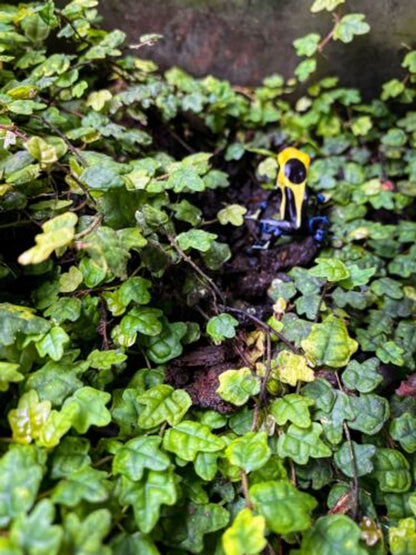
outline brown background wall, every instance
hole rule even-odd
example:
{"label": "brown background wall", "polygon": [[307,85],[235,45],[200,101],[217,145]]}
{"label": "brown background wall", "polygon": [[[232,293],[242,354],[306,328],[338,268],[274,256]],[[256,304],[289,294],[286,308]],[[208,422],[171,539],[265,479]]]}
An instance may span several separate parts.
{"label": "brown background wall", "polygon": [[[297,59],[292,46],[292,40],[309,32],[318,30],[323,36],[331,26],[331,16],[308,13],[313,0],[101,0],[100,10],[107,28],[117,27],[126,31],[131,42],[136,42],[141,34],[153,32],[164,34],[164,40],[154,47],[141,50],[140,55],[154,59],[163,69],[177,64],[198,77],[211,72],[217,76],[229,79],[236,84],[247,85],[258,84],[264,76],[276,72],[288,76],[292,75]],[[325,74],[334,73],[341,76],[343,84],[360,87],[367,97],[377,94],[381,83],[399,73],[401,59],[404,52],[403,42],[415,46],[416,40],[416,0],[347,0],[344,8],[345,12],[364,12],[372,28],[370,36],[356,38],[352,45],[332,44],[320,59],[320,71]]]}

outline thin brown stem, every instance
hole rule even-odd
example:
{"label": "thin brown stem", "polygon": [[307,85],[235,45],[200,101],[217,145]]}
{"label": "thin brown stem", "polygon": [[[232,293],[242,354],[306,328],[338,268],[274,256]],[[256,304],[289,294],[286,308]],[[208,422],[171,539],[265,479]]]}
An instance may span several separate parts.
{"label": "thin brown stem", "polygon": [[245,499],[246,507],[250,509],[254,508],[253,507],[250,501],[248,487],[248,478],[246,473],[243,469],[241,472],[241,483],[243,494]]}

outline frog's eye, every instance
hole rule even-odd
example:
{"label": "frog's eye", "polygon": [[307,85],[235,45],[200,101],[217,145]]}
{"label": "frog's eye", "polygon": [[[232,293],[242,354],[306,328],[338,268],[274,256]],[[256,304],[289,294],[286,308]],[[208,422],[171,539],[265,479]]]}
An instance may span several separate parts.
{"label": "frog's eye", "polygon": [[284,172],[285,177],[289,179],[294,185],[301,184],[305,181],[306,177],[306,168],[304,164],[299,159],[293,158],[287,161],[285,165]]}

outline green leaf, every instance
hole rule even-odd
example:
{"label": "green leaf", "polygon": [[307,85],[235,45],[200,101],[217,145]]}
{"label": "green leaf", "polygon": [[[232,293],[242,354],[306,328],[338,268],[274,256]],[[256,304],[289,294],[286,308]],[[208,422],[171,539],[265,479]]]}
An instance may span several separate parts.
{"label": "green leaf", "polygon": [[40,137],[33,136],[24,145],[27,150],[40,164],[40,168],[46,168],[58,160],[58,156],[55,147],[49,144],[45,140]]}
{"label": "green leaf", "polygon": [[309,428],[311,424],[311,419],[309,409],[309,407],[314,405],[314,401],[301,395],[295,394],[288,394],[279,399],[274,400],[270,406],[270,412],[279,426],[284,426],[289,421],[291,422],[300,428]]}
{"label": "green leaf", "polygon": [[398,526],[393,526],[389,528],[388,533],[390,548],[392,555],[410,555],[416,551],[416,520],[413,518],[407,518],[399,521]]}
{"label": "green leaf", "polygon": [[267,434],[264,432],[248,432],[247,434],[232,441],[228,446],[225,452],[227,458],[231,464],[239,467],[248,473],[263,467],[267,462],[271,455],[271,451],[267,443]]}
{"label": "green leaf", "polygon": [[225,225],[230,224],[236,226],[242,226],[244,222],[244,216],[247,212],[246,208],[240,205],[236,204],[231,204],[220,210],[217,214],[217,218],[221,225]]}
{"label": "green leaf", "polygon": [[402,67],[408,68],[409,73],[416,73],[416,51],[414,50],[412,51],[407,53],[403,60]]}
{"label": "green leaf", "polygon": [[181,340],[184,339],[188,332],[188,326],[183,322],[175,322],[164,326],[161,334],[155,337],[151,337],[148,342],[147,354],[151,360],[157,364],[163,364],[172,359],[181,355],[183,350]]}
{"label": "green leaf", "polygon": [[168,430],[165,434],[163,441],[163,448],[172,452],[179,456],[186,461],[194,461],[198,452],[213,453],[220,451],[224,448],[224,443],[222,439],[212,434],[208,426],[192,421],[182,421],[181,423]]}
{"label": "green leaf", "polygon": [[64,518],[64,527],[65,531],[63,551],[67,553],[82,554],[87,554],[100,553],[100,555],[111,555],[110,549],[102,544],[105,537],[109,532],[111,527],[111,512],[107,509],[99,509],[88,514],[82,522],[75,512],[67,514]]}
{"label": "green leaf", "polygon": [[195,169],[191,167],[181,167],[172,172],[166,184],[166,187],[172,189],[175,193],[188,192],[202,192],[205,188],[204,180],[200,177]]}
{"label": "green leaf", "polygon": [[345,2],[345,0],[315,0],[310,10],[312,13],[316,13],[323,10],[332,11],[339,5]]}
{"label": "green leaf", "polygon": [[[361,476],[371,473],[373,469],[373,465],[371,460],[376,451],[376,447],[374,445],[366,444],[362,445],[352,441],[350,446],[350,442],[344,442],[337,453],[335,454],[334,461],[338,468],[348,477],[354,477],[354,475]],[[352,457],[351,450],[353,452],[354,460]]]}
{"label": "green leaf", "polygon": [[365,555],[369,552],[360,546],[361,530],[357,524],[347,516],[337,514],[320,517],[313,526],[303,537],[299,555],[308,555],[315,553],[321,555],[332,555],[336,553],[339,555]]}
{"label": "green leaf", "polygon": [[293,353],[290,351],[284,350],[279,353],[277,358],[278,372],[278,376],[281,382],[296,386],[298,382],[310,382],[314,380],[314,372],[307,364],[305,357]]}
{"label": "green leaf", "polygon": [[318,264],[309,271],[310,275],[320,278],[325,279],[330,282],[335,282],[345,280],[350,277],[350,271],[344,264],[341,260],[333,258],[318,258],[314,261]]}
{"label": "green leaf", "polygon": [[342,17],[340,21],[335,24],[333,36],[334,40],[339,40],[345,43],[351,42],[356,35],[362,35],[368,33],[370,29],[370,27],[366,21],[365,23],[365,15],[360,13],[352,13],[346,15]]}
{"label": "green leaf", "polygon": [[121,505],[132,505],[137,526],[141,532],[148,533],[153,529],[159,518],[161,505],[172,505],[176,503],[177,497],[174,474],[172,470],[161,472],[150,470],[145,478],[142,482],[133,482],[123,476],[121,480],[119,497]]}
{"label": "green leaf", "polygon": [[348,427],[358,430],[368,435],[373,435],[377,433],[382,429],[390,414],[388,400],[382,397],[372,393],[367,394],[362,394],[358,397],[350,397],[351,406],[355,416],[355,418],[349,422]]}
{"label": "green leaf", "polygon": [[351,126],[352,131],[355,136],[366,136],[373,127],[373,123],[370,116],[360,116],[354,120]]}
{"label": "green leaf", "polygon": [[92,368],[100,370],[108,370],[114,365],[119,365],[127,360],[127,355],[121,352],[116,350],[112,350],[100,351],[96,349],[89,353],[87,360]]}
{"label": "green leaf", "polygon": [[149,537],[139,532],[129,534],[122,532],[113,539],[111,543],[111,548],[114,555],[125,555],[127,554],[132,555],[136,554],[145,555],[159,555],[159,552]]}
{"label": "green leaf", "polygon": [[210,319],[207,325],[206,330],[207,332],[214,341],[214,343],[219,344],[226,338],[234,338],[236,334],[235,328],[238,326],[239,322],[233,317],[230,314],[224,313]]}
{"label": "green leaf", "polygon": [[310,457],[317,458],[329,457],[332,453],[328,446],[319,438],[322,432],[322,426],[317,423],[312,423],[311,427],[307,428],[300,428],[292,423],[286,432],[279,437],[277,446],[278,454],[281,458],[288,457],[298,464],[306,464]]}
{"label": "green leaf", "polygon": [[326,365],[335,368],[339,368],[347,365],[351,356],[358,348],[358,343],[349,337],[345,322],[330,314],[321,324],[314,324],[308,337],[302,341],[301,345],[307,357],[312,359],[317,365]]}
{"label": "green leaf", "polygon": [[150,429],[158,426],[164,422],[168,422],[170,426],[174,426],[180,422],[192,404],[192,400],[187,392],[183,390],[174,388],[165,384],[158,384],[137,397],[137,402],[146,407],[140,411],[138,423],[141,428],[146,429]]}
{"label": "green leaf", "polygon": [[317,52],[321,37],[318,33],[311,33],[292,42],[295,48],[295,49],[298,56],[305,56],[309,57],[314,55]]}
{"label": "green leaf", "polygon": [[311,74],[315,72],[317,67],[317,63],[315,59],[308,59],[301,62],[296,68],[294,73],[300,82],[304,82],[308,79]]}
{"label": "green leaf", "polygon": [[198,208],[185,199],[184,199],[179,202],[171,205],[171,209],[172,209],[174,213],[176,218],[181,221],[185,221],[193,226],[197,226],[201,222],[202,218],[202,211]]}
{"label": "green leaf", "polygon": [[109,496],[109,491],[106,479],[107,473],[90,467],[86,467],[75,471],[55,486],[51,497],[53,502],[69,507],[74,507],[84,500],[90,503],[101,503],[107,500]]}
{"label": "green leaf", "polygon": [[221,373],[218,379],[220,385],[216,391],[220,396],[223,399],[237,406],[240,406],[246,403],[250,396],[257,395],[260,391],[261,384],[259,378],[253,375],[251,371],[248,367],[244,367],[238,370],[228,370]]}
{"label": "green leaf", "polygon": [[194,229],[189,231],[180,233],[176,238],[178,245],[182,250],[186,251],[193,248],[194,249],[203,252],[207,252],[210,248],[214,240],[217,239],[217,235],[212,233],[197,229]]}
{"label": "green leaf", "polygon": [[288,534],[305,530],[310,527],[311,521],[310,513],[317,505],[316,500],[311,496],[305,493],[299,491],[288,481],[279,480],[260,483],[252,486],[249,491],[250,499],[257,511],[265,517],[267,525],[272,531],[278,534]]}
{"label": "green leaf", "polygon": [[168,456],[160,451],[159,447],[161,442],[161,437],[148,437],[145,436],[133,439],[124,444],[117,452],[113,460],[113,474],[121,474],[133,481],[141,480],[143,473],[146,468],[151,470],[160,471],[166,470],[170,466],[170,461]]}
{"label": "green leaf", "polygon": [[265,519],[262,515],[254,516],[249,508],[245,508],[238,513],[232,524],[224,533],[222,537],[222,546],[226,555],[255,555],[263,551],[267,544],[265,536]]}
{"label": "green leaf", "polygon": [[57,361],[61,360],[64,354],[64,350],[66,346],[70,341],[70,339],[64,329],[59,326],[55,326],[40,340],[36,342],[36,348],[38,352],[41,357],[49,356],[52,360]]}
{"label": "green leaf", "polygon": [[67,246],[73,240],[75,233],[75,226],[78,220],[77,215],[73,213],[67,212],[45,222],[42,226],[42,233],[35,236],[36,245],[19,256],[18,260],[20,264],[24,265],[33,264],[38,264],[48,259],[54,250]]}
{"label": "green leaf", "polygon": [[109,100],[111,100],[112,96],[111,91],[104,89],[103,90],[91,92],[86,101],[86,106],[90,107],[96,111],[101,111]]}
{"label": "green leaf", "polygon": [[404,349],[399,345],[393,341],[386,341],[376,348],[376,354],[380,360],[386,364],[390,363],[398,366],[402,366],[406,363],[403,357],[404,353]]}
{"label": "green leaf", "polygon": [[397,79],[393,79],[383,84],[382,89],[381,100],[387,100],[390,98],[395,98],[404,92],[405,86],[403,82]]}
{"label": "green leaf", "polygon": [[50,323],[45,319],[35,316],[34,310],[24,307],[7,303],[0,303],[0,343],[5,346],[15,344],[17,334],[38,335],[47,333],[50,327]]}
{"label": "green leaf", "polygon": [[356,390],[362,393],[369,393],[378,387],[383,381],[383,376],[378,371],[380,364],[379,360],[376,358],[371,358],[361,363],[361,364],[354,360],[349,363],[342,375],[342,381],[347,388],[351,390]]}
{"label": "green leaf", "polygon": [[[81,313],[82,303],[80,299],[76,298],[63,297],[58,299],[58,301],[51,305],[44,313],[44,315],[49,317],[58,325],[66,321],[75,322],[79,318]],[[56,328],[52,328],[51,332],[52,331]]]}
{"label": "green leaf", "polygon": [[10,532],[10,538],[23,552],[38,555],[57,555],[61,544],[63,531],[60,526],[52,524],[55,517],[55,509],[52,503],[49,499],[43,499],[35,506],[30,515],[20,514],[13,523]]}
{"label": "green leaf", "polygon": [[4,528],[16,517],[29,511],[35,500],[43,475],[43,470],[42,457],[35,447],[31,446],[16,445],[2,456],[0,460],[0,527]]}
{"label": "green leaf", "polygon": [[151,299],[151,296],[149,290],[151,286],[151,282],[148,280],[141,277],[135,277],[127,279],[123,282],[118,291],[119,297],[122,304],[126,307],[133,301],[143,305],[149,303]]}
{"label": "green leaf", "polygon": [[85,438],[66,436],[54,451],[51,476],[55,479],[65,477],[70,475],[77,470],[87,467],[91,464],[91,459],[89,455],[90,446],[90,442]]}
{"label": "green leaf", "polygon": [[390,425],[390,434],[393,439],[399,442],[402,448],[408,453],[414,453],[416,450],[416,418],[413,414],[406,412],[397,418],[393,419]]}
{"label": "green leaf", "polygon": [[384,492],[400,493],[408,491],[411,485],[411,476],[409,470],[409,464],[401,452],[396,450],[387,448],[377,448],[373,461],[375,469],[372,475],[377,479],[381,491]]}
{"label": "green leaf", "polygon": [[21,366],[18,364],[7,362],[0,362],[0,392],[4,392],[9,389],[10,383],[14,383],[22,381],[25,377],[18,370]]}
{"label": "green leaf", "polygon": [[76,410],[72,425],[78,433],[83,434],[87,432],[91,425],[100,427],[108,425],[111,421],[111,414],[105,406],[111,399],[111,395],[107,392],[103,392],[88,386],[79,389],[70,397],[64,402],[64,408],[74,406]]}

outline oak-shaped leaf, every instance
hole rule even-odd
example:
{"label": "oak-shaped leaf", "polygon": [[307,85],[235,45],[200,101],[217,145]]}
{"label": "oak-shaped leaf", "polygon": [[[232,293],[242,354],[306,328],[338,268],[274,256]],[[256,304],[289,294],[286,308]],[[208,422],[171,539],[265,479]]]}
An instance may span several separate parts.
{"label": "oak-shaped leaf", "polygon": [[310,527],[311,521],[310,513],[317,505],[317,501],[310,495],[299,491],[293,484],[286,480],[278,480],[259,483],[250,487],[249,492],[249,497],[256,511],[265,517],[267,525],[272,531],[278,534],[288,534],[303,531]]}
{"label": "oak-shaped leaf", "polygon": [[166,384],[158,384],[135,398],[139,404],[144,406],[139,415],[138,423],[141,428],[146,429],[151,429],[165,422],[169,423],[172,427],[180,422],[192,404],[191,398],[187,392],[183,390],[174,388]]}
{"label": "oak-shaped leaf", "polygon": [[260,391],[260,379],[256,376],[252,374],[251,370],[247,367],[236,370],[228,370],[220,374],[219,379],[220,384],[217,391],[221,398],[237,406],[240,406],[247,402],[250,396],[257,395]]}
{"label": "oak-shaped leaf", "polygon": [[318,365],[326,365],[335,368],[339,368],[347,365],[352,354],[355,353],[358,347],[358,343],[348,335],[347,328],[344,321],[330,314],[322,323],[314,324],[308,337],[302,341],[301,345],[308,358],[310,358]]}
{"label": "oak-shaped leaf", "polygon": [[133,481],[137,481],[141,479],[146,468],[150,470],[161,471],[166,470],[170,464],[170,460],[168,456],[159,449],[161,438],[156,436],[142,436],[130,440],[123,445],[117,452],[114,457],[112,466],[114,474],[121,474]]}
{"label": "oak-shaped leaf", "polygon": [[222,450],[225,445],[223,440],[219,437],[211,433],[209,427],[198,422],[190,421],[182,421],[182,422],[166,431],[163,441],[163,446],[166,450],[174,453],[186,461],[194,461],[199,452],[203,452],[214,453]]}
{"label": "oak-shaped leaf", "polygon": [[236,438],[230,443],[226,449],[225,454],[231,464],[237,466],[248,473],[264,466],[267,462],[271,455],[271,451],[268,445],[266,432],[247,432],[244,436]]}
{"label": "oak-shaped leaf", "polygon": [[287,394],[281,398],[274,400],[270,406],[270,411],[279,426],[283,426],[289,421],[301,428],[309,428],[311,421],[309,407],[314,405],[314,401],[307,397],[297,394]]}
{"label": "oak-shaped leaf", "polygon": [[315,458],[322,458],[331,456],[331,450],[320,438],[322,431],[322,426],[317,423],[313,423],[309,428],[300,428],[292,423],[286,432],[279,437],[277,449],[280,457],[288,457],[298,464],[306,464],[310,457]]}
{"label": "oak-shaped leaf", "polygon": [[255,555],[263,551],[267,543],[265,536],[265,519],[263,515],[254,516],[252,512],[249,508],[243,508],[237,515],[232,524],[224,533],[222,537],[222,546],[226,555],[234,555],[237,553],[240,555]]}

